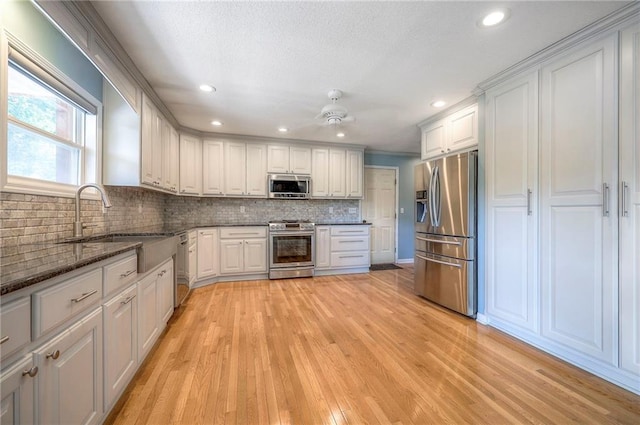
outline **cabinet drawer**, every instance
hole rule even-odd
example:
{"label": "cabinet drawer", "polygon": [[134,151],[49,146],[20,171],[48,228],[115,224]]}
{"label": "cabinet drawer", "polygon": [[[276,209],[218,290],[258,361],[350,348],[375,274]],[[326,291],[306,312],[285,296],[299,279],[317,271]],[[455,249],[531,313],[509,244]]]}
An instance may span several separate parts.
{"label": "cabinet drawer", "polygon": [[0,356],[3,360],[8,356],[30,342],[31,315],[30,304],[30,299],[27,297],[13,302],[2,305],[0,316]]}
{"label": "cabinet drawer", "polygon": [[368,235],[366,236],[335,236],[331,237],[331,252],[342,251],[358,251],[369,250],[369,239]]}
{"label": "cabinet drawer", "polygon": [[366,236],[369,235],[369,226],[365,225],[342,225],[338,226],[331,226],[331,236],[353,236],[362,235]]}
{"label": "cabinet drawer", "polygon": [[37,338],[51,329],[59,325],[69,318],[95,304],[102,298],[102,269],[100,268],[62,282],[47,289],[32,294],[34,320],[33,327],[33,337]]}
{"label": "cabinet drawer", "polygon": [[259,226],[253,226],[251,227],[242,227],[220,228],[220,239],[235,239],[267,237],[267,227]]}
{"label": "cabinet drawer", "polygon": [[369,255],[370,255],[369,251],[360,251],[356,252],[331,252],[331,267],[362,267],[369,266],[370,262]]}
{"label": "cabinet drawer", "polygon": [[113,264],[104,267],[104,272],[103,276],[104,280],[104,294],[107,295],[117,290],[136,280],[137,274],[137,255],[132,255]]}

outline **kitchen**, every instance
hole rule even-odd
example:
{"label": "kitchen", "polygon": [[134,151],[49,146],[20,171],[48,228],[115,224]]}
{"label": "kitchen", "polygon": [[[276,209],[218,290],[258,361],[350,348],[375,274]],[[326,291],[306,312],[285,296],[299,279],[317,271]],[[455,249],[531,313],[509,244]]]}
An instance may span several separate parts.
{"label": "kitchen", "polygon": [[[286,219],[307,220],[329,227],[329,237],[334,227],[339,231],[343,226],[350,226],[360,222],[359,227],[362,227],[361,221],[365,217],[362,205],[363,191],[362,181],[359,182],[357,176],[361,176],[362,170],[353,174],[356,176],[350,183],[346,176],[337,179],[342,182],[346,191],[347,186],[356,189],[356,196],[350,198],[345,190],[344,195],[339,195],[340,198],[336,199],[326,195],[312,196],[310,200],[271,200],[266,198],[266,193],[244,196],[243,193],[252,189],[248,180],[242,181],[255,168],[248,165],[249,155],[264,155],[264,160],[269,161],[270,154],[288,150],[290,154],[294,148],[307,148],[313,158],[313,152],[316,152],[316,158],[322,158],[322,155],[331,155],[332,147],[339,162],[344,161],[344,174],[349,163],[352,169],[362,168],[367,166],[383,166],[396,168],[399,181],[396,206],[398,217],[396,227],[397,252],[394,261],[400,264],[413,262],[414,208],[415,208],[413,172],[414,166],[426,158],[424,151],[422,157],[417,152],[420,147],[420,131],[429,131],[432,127],[437,127],[438,122],[447,120],[448,112],[438,114],[435,109],[430,109],[429,114],[433,115],[422,123],[421,130],[416,125],[429,115],[425,111],[421,117],[411,120],[412,135],[414,131],[412,148],[399,148],[399,153],[390,154],[381,149],[363,149],[364,146],[348,141],[347,143],[341,142],[338,146],[315,141],[311,137],[309,142],[294,142],[286,137],[278,139],[271,135],[260,137],[260,135],[232,137],[223,131],[223,136],[216,135],[216,131],[188,131],[200,127],[200,125],[190,124],[191,120],[200,115],[206,115],[206,125],[213,118],[201,112],[210,101],[207,94],[193,94],[196,108],[186,108],[187,114],[182,111],[179,125],[171,118],[175,108],[172,106],[169,111],[162,101],[166,99],[172,99],[171,88],[156,79],[153,85],[146,80],[140,80],[140,74],[127,74],[129,57],[117,56],[123,47],[110,44],[115,40],[116,31],[109,36],[104,34],[104,27],[87,20],[81,12],[87,9],[73,7],[65,13],[66,8],[55,3],[41,5],[68,33],[80,49],[86,53],[103,71],[118,89],[114,90],[112,85],[105,84],[103,88],[103,78],[98,74],[96,78],[92,77],[96,75],[95,70],[88,70],[79,65],[67,66],[66,70],[59,62],[70,61],[71,57],[77,57],[77,52],[71,54],[70,49],[75,49],[62,36],[53,34],[56,31],[53,27],[42,35],[45,39],[57,39],[61,46],[57,53],[64,59],[53,62],[82,83],[82,87],[100,88],[95,90],[95,95],[99,92],[103,105],[103,117],[104,117],[103,139],[101,140],[103,157],[102,176],[112,207],[103,210],[98,197],[91,200],[82,202],[82,222],[93,227],[84,228],[84,235],[103,235],[103,234],[157,232],[172,227],[176,229],[180,226],[183,230],[193,228],[194,230],[207,229],[214,225],[217,234],[203,235],[209,237],[209,248],[215,250],[223,240],[238,242],[240,239],[243,244],[255,238],[241,235],[242,237],[226,237],[236,226],[258,224],[262,226],[269,221]],[[630,374],[618,366],[617,325],[614,328],[615,332],[607,332],[608,338],[615,334],[614,340],[596,341],[596,345],[614,347],[600,355],[597,349],[588,348],[595,354],[588,358],[580,355],[571,357],[572,353],[578,352],[568,339],[561,342],[572,349],[563,351],[558,339],[546,338],[559,329],[547,328],[548,323],[539,321],[543,311],[536,305],[541,288],[544,292],[548,287],[540,288],[532,283],[539,278],[528,276],[522,279],[527,283],[521,288],[512,289],[521,292],[497,293],[497,297],[494,296],[499,285],[488,285],[484,281],[489,276],[497,282],[504,282],[504,279],[509,279],[509,275],[503,276],[499,274],[503,270],[508,270],[509,273],[517,273],[515,266],[507,267],[512,259],[511,264],[521,264],[523,259],[507,255],[506,260],[500,255],[513,254],[519,250],[513,249],[514,243],[509,241],[509,236],[516,227],[511,228],[495,227],[500,223],[514,223],[514,212],[517,208],[531,209],[531,202],[549,205],[554,199],[540,197],[544,192],[538,194],[535,186],[530,187],[534,197],[529,200],[526,184],[524,185],[524,198],[513,194],[500,197],[500,193],[491,192],[489,186],[483,187],[485,181],[496,181],[500,183],[496,188],[505,190],[516,190],[508,183],[515,181],[512,177],[519,175],[511,170],[511,176],[495,173],[504,171],[502,169],[493,169],[481,165],[488,164],[489,152],[494,152],[497,158],[509,152],[499,150],[502,146],[497,138],[491,139],[493,133],[500,135],[506,130],[500,127],[493,128],[483,114],[504,113],[504,109],[500,109],[498,99],[511,99],[508,97],[500,97],[502,93],[498,91],[512,81],[504,77],[505,85],[501,86],[500,75],[493,80],[486,80],[483,86],[479,81],[471,82],[487,93],[487,100],[493,99],[493,103],[487,102],[487,108],[482,108],[478,126],[485,137],[480,137],[479,162],[481,164],[479,173],[486,173],[492,180],[479,179],[479,198],[481,198],[480,204],[485,203],[485,209],[479,208],[479,224],[487,220],[487,228],[478,225],[478,243],[486,240],[486,249],[478,248],[478,319],[601,376],[610,376],[606,378],[637,392],[632,381],[635,379],[637,383],[637,375]],[[74,199],[67,194],[52,198],[34,190],[11,190],[12,181],[8,181],[5,171],[2,192],[2,246],[4,251],[8,247],[28,244],[55,242],[72,236]],[[168,153],[177,146],[177,154],[164,155],[159,161],[153,161],[149,169],[149,179],[145,183],[145,140],[153,138],[154,131],[158,131],[158,122],[161,129],[167,128],[168,131],[159,130],[160,133],[169,135],[167,138]],[[222,281],[225,280],[219,269],[223,264],[217,264],[218,272],[216,272],[216,264],[209,264],[212,275],[204,268],[200,270],[202,279],[198,278],[198,270],[196,270],[196,281],[206,286],[193,292],[211,295],[210,303],[224,309],[224,305],[215,300],[214,288],[223,288]],[[364,113],[359,114],[358,108],[349,104],[350,87],[338,86],[345,90],[344,95],[335,100],[335,94],[327,94],[324,86],[319,90],[321,93],[312,103],[319,106],[308,114],[312,120],[324,104],[348,105],[350,114],[352,111],[356,117],[355,126],[365,119]],[[9,41],[15,47],[21,47],[28,52],[30,46],[35,49],[43,41],[37,39],[38,34],[21,27],[20,20],[3,21],[3,27],[10,29],[10,32],[20,38],[18,40],[10,38]],[[143,349],[145,355],[156,350],[169,356],[168,348],[165,345],[161,335],[168,335],[175,319],[171,319],[166,332],[154,327],[157,323],[150,323],[150,331],[154,336]],[[386,405],[384,400],[373,398],[367,398],[367,407],[362,409],[352,406],[352,409],[341,407],[343,412],[350,411],[354,415],[361,414],[365,410],[381,413],[397,410],[390,406],[398,401],[391,401]],[[257,274],[245,268],[241,272],[228,273],[227,276],[236,276],[235,280],[241,279],[235,287],[229,289],[241,291],[243,287],[248,291],[252,284],[244,278],[265,277],[267,269],[263,266]],[[162,170],[164,162],[191,157],[197,159],[185,168],[180,162],[177,167],[169,168],[178,171],[177,176],[171,172],[156,176],[153,165]],[[341,269],[332,267],[330,262],[325,271],[338,273],[331,275],[342,283],[364,283],[367,273],[342,276]],[[35,21],[38,28],[48,25],[42,16],[35,16],[40,13],[37,9],[20,11],[30,17],[22,24],[32,28]],[[303,423],[316,422],[308,412],[300,417],[291,404],[288,409],[283,406],[279,409],[281,412],[289,412],[295,421]],[[318,384],[311,380],[293,390],[303,392],[310,398],[309,391],[321,398],[323,393],[318,391]],[[412,287],[412,268],[391,273],[398,273],[397,276],[404,284]],[[602,191],[611,197],[611,205],[618,205],[616,195],[618,184],[612,180],[608,182],[609,189]],[[118,261],[122,260],[123,267],[131,261],[123,252],[116,255],[125,255],[113,263],[101,265],[104,268],[105,277],[110,267],[118,267]],[[610,6],[607,12],[590,18],[573,30],[577,30],[624,5]],[[42,329],[32,330],[39,338],[41,333],[46,340],[55,332],[43,325]],[[476,326],[475,321],[462,321],[456,317],[450,319],[460,329],[468,329],[469,323],[473,323]],[[602,315],[605,324],[611,325],[611,317],[615,314],[617,323],[617,310],[608,310]],[[208,345],[215,339],[216,332],[222,332],[210,327],[209,332],[214,334],[201,334]],[[401,298],[410,304],[405,314],[415,314],[415,301],[404,295]],[[503,215],[503,221],[497,224],[489,220],[489,210]],[[308,349],[310,347],[292,345],[297,348],[291,352],[297,360],[305,359],[300,349]],[[273,296],[286,293],[286,281],[275,283],[277,289]],[[238,267],[246,265],[238,263],[239,253],[232,257],[235,262],[227,262],[226,265],[232,269],[238,270]],[[621,90],[619,95],[622,106],[624,102],[634,102],[633,98],[630,101],[628,92]],[[356,140],[357,134],[349,134],[349,122],[343,124],[347,140]],[[536,254],[524,259],[530,263],[524,265],[535,271]],[[478,416],[460,417],[450,416],[455,414],[449,411],[445,417],[458,419],[458,422],[465,422],[471,420],[469,418]],[[621,143],[629,138],[627,127],[620,126]],[[227,296],[239,302],[250,302],[251,298],[244,298],[242,294]],[[635,275],[626,275],[626,281],[637,282],[637,265],[632,268]],[[635,16],[637,20],[637,9],[627,8],[627,21]],[[305,297],[309,305],[315,305],[317,309],[322,309],[323,303]],[[622,338],[632,332],[625,328],[627,322],[619,324]],[[485,75],[486,78],[512,65],[513,61]],[[329,277],[323,277],[319,280],[318,290],[327,285]],[[447,316],[438,316],[438,313],[428,313],[436,321],[445,321]],[[131,152],[142,148],[142,158],[129,155],[128,148]],[[145,117],[155,116],[155,125],[145,125]],[[500,269],[494,270],[495,262],[483,261],[490,258],[500,260]],[[621,228],[620,234],[637,234],[637,227],[624,231]],[[235,152],[237,155],[232,159],[224,157],[220,152]],[[553,39],[530,52],[530,55],[560,38]],[[123,153],[127,161],[110,161],[109,158],[118,158],[118,154]],[[225,127],[234,125],[232,118],[221,120]],[[224,187],[225,180],[240,184],[238,187]],[[312,187],[321,181],[312,174],[311,189],[320,189]],[[100,409],[105,413],[113,406],[113,400]],[[621,55],[621,69],[628,65],[626,56]],[[366,309],[377,311],[380,306],[365,304]],[[622,308],[627,299],[633,303],[634,297],[621,297]],[[579,335],[589,345],[592,335]],[[32,349],[38,348],[36,345],[45,340],[39,340],[28,345]],[[620,184],[633,182],[633,178],[620,179]],[[512,416],[502,416],[503,420],[520,421]],[[621,123],[624,122],[623,115],[627,109],[620,107]],[[53,414],[47,406],[39,414]],[[100,413],[92,417],[99,422],[104,419]],[[359,421],[355,415],[350,421],[352,422],[363,422],[365,419],[361,417]],[[356,314],[346,306],[343,314]],[[191,190],[191,196],[176,196],[176,192],[187,194]],[[540,226],[544,226],[548,218],[540,218]],[[599,208],[604,208],[605,201],[596,202]],[[364,334],[359,334],[366,347],[367,340]],[[264,318],[276,312],[263,311]],[[267,247],[266,236],[258,236]],[[620,252],[621,257],[633,251],[633,241],[631,251]],[[292,286],[298,288],[297,278],[292,280]],[[335,174],[328,169],[324,172],[334,178]],[[593,36],[588,32],[581,36],[588,39]],[[224,87],[218,87],[218,94],[223,95]],[[286,320],[285,311],[279,316],[280,320]],[[626,269],[621,264],[620,273],[622,277]],[[142,146],[140,146],[139,137],[135,135],[142,133]],[[599,24],[604,27],[609,23],[606,19]],[[468,98],[468,91],[457,98]],[[4,58],[7,55],[6,44],[3,45]],[[254,149],[256,146],[264,146],[264,151]],[[523,311],[515,311],[513,305],[524,309]],[[611,215],[617,216],[617,209],[612,209]],[[25,221],[29,219],[35,220],[30,224],[25,225]],[[155,341],[162,341],[156,348],[153,348]],[[197,256],[205,252],[198,247]],[[392,355],[397,357],[401,353],[391,351]],[[131,112],[136,106],[141,113]],[[632,207],[628,214],[637,214]],[[224,370],[233,375],[233,368]],[[537,177],[527,176],[536,183]],[[327,161],[329,164],[336,164],[334,159]],[[9,299],[3,294],[3,304]],[[526,86],[533,91],[533,83]],[[198,162],[197,158],[206,158],[207,160]],[[546,167],[549,162],[542,162],[542,167]],[[264,179],[267,173],[258,173]],[[148,190],[156,184],[159,188]],[[2,7],[10,7],[11,1]],[[90,89],[87,97],[93,97]],[[495,239],[492,235],[498,235],[501,239]],[[303,332],[292,328],[291,332]],[[307,368],[307,376],[313,376]],[[124,390],[124,387],[118,389],[118,394]],[[384,297],[379,297],[378,301],[383,302]],[[316,258],[320,250],[316,247]],[[365,322],[360,322],[360,326],[366,326]],[[496,105],[496,108],[492,110],[489,106]],[[232,197],[234,192],[237,191],[237,197]],[[515,299],[524,306],[514,303]],[[528,168],[530,174],[536,171]],[[326,251],[331,258],[332,251]],[[217,282],[214,286],[205,284]],[[338,324],[332,322],[332,326],[338,327]],[[376,388],[382,388],[384,385],[376,385]],[[149,284],[148,288],[151,289],[155,285]],[[626,74],[623,73],[620,78],[624,79]],[[468,105],[458,105],[461,109]],[[355,295],[356,300],[363,295]],[[305,363],[294,362],[298,366]],[[610,365],[601,367],[604,362]],[[537,149],[530,147],[532,153]],[[152,151],[151,156],[159,154]],[[95,7],[107,7],[104,4]],[[627,80],[628,87],[633,86]],[[312,367],[310,364],[305,365],[306,368]],[[178,105],[176,111],[183,107]],[[233,356],[228,360],[234,362]],[[284,421],[287,419],[281,416],[279,417]],[[503,251],[500,251],[501,246],[505,247]],[[165,320],[162,328],[168,323]],[[633,118],[625,120],[633,122]],[[256,119],[256,127],[260,120]],[[349,153],[354,154],[347,159]],[[535,212],[533,217],[538,220]],[[236,245],[228,244],[229,248]],[[145,131],[150,137],[145,137]],[[221,164],[219,167],[211,164]],[[61,253],[64,248],[58,248]],[[63,324],[56,329],[62,329]],[[607,358],[597,358],[601,355]],[[210,167],[203,167],[203,163]],[[523,64],[521,69],[526,70]],[[405,150],[410,153],[401,153]],[[526,329],[526,332],[522,332],[521,329]],[[522,200],[524,204],[517,203]],[[123,270],[124,275],[128,269]],[[572,31],[562,36],[569,35]],[[545,154],[540,154],[543,159]],[[266,180],[264,190],[266,192]],[[220,183],[223,182],[222,190]],[[376,275],[371,273],[372,278]],[[493,253],[491,257],[486,256]],[[508,108],[513,104],[504,107]],[[192,297],[187,302],[195,298]]]}

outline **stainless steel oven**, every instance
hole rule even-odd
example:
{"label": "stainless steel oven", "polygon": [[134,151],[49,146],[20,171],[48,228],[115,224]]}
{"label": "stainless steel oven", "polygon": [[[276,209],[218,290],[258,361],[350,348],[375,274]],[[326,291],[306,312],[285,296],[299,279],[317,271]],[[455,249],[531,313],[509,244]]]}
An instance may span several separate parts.
{"label": "stainless steel oven", "polygon": [[314,266],[315,224],[309,222],[291,221],[269,222],[269,279],[276,279],[313,276]]}

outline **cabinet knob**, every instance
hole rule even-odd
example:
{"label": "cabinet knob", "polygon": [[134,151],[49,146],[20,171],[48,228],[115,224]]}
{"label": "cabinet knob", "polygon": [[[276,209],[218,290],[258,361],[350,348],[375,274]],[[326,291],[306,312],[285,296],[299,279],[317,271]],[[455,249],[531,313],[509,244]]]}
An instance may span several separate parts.
{"label": "cabinet knob", "polygon": [[179,192],[184,193],[185,193],[185,189],[183,189]]}
{"label": "cabinet knob", "polygon": [[54,360],[59,358],[60,355],[60,351],[59,350],[55,350],[54,352],[47,353],[45,357],[48,359],[49,358],[54,359]]}
{"label": "cabinet knob", "polygon": [[444,153],[446,151],[443,149],[441,149],[441,153]]}
{"label": "cabinet knob", "polygon": [[448,152],[452,149],[449,148],[447,148],[447,152]]}
{"label": "cabinet knob", "polygon": [[22,376],[27,376],[32,377],[32,378],[36,376],[38,372],[38,367],[36,366],[34,366],[29,369],[22,372]]}

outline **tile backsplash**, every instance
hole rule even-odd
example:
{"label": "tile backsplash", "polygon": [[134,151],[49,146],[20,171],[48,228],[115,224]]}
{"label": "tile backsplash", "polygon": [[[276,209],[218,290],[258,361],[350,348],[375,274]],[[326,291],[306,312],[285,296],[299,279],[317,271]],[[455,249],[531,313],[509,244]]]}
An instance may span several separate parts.
{"label": "tile backsplash", "polygon": [[[84,228],[84,235],[124,232],[134,232],[142,227],[161,226],[166,223],[187,225],[215,223],[243,224],[262,223],[273,220],[288,219],[310,220],[318,222],[344,222],[359,221],[361,216],[358,200],[288,200],[179,197],[140,188],[105,186],[113,206],[103,213],[101,200],[81,200],[81,221],[90,227]],[[55,241],[73,236],[75,200],[70,198],[2,192],[0,196],[0,247]]]}

